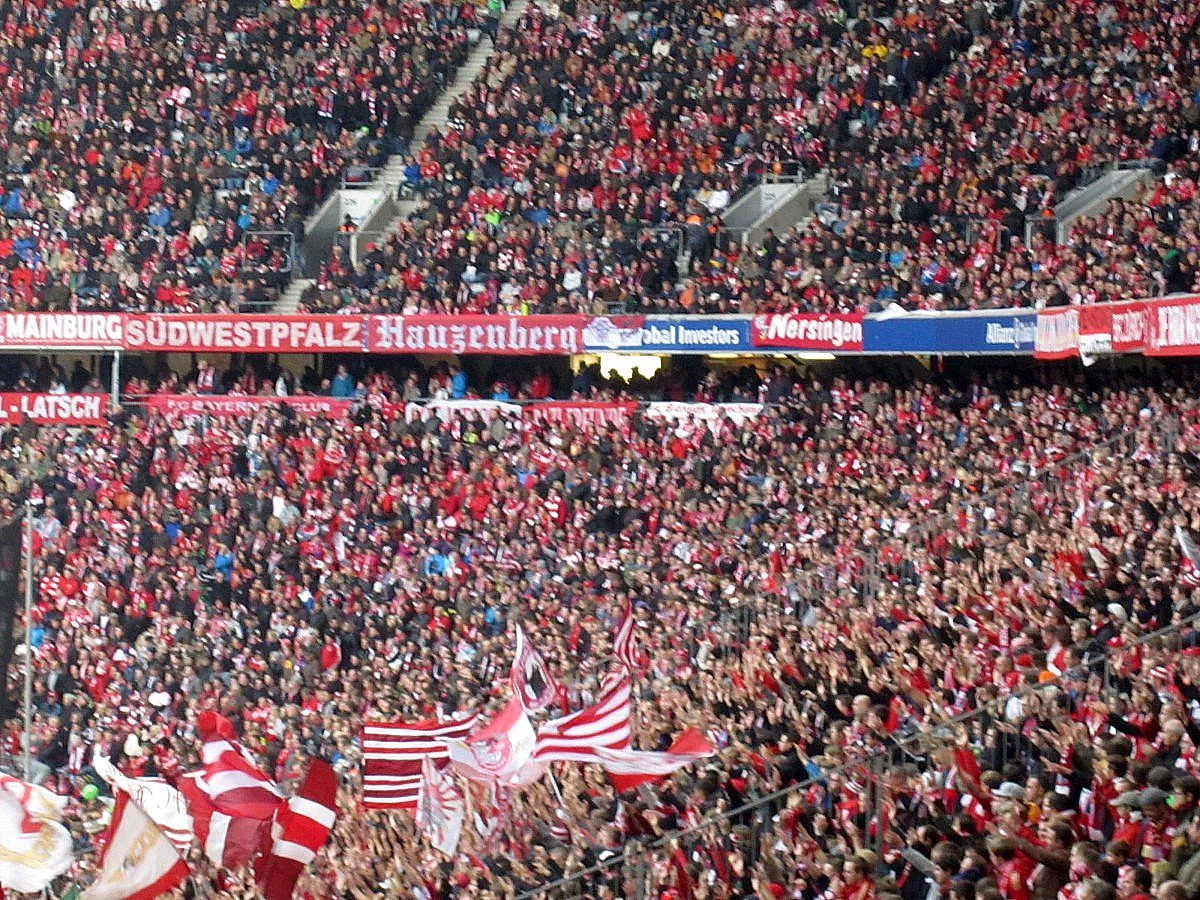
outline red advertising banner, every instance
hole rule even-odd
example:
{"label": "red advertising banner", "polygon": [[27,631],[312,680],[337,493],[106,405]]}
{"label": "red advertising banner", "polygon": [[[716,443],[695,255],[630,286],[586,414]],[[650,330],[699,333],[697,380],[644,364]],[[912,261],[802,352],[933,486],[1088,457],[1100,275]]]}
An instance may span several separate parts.
{"label": "red advertising banner", "polygon": [[124,348],[133,351],[196,352],[265,352],[280,353],[363,352],[365,348],[362,316],[302,315],[274,316],[266,315],[131,315],[125,317]]}
{"label": "red advertising banner", "polygon": [[207,415],[222,417],[251,416],[266,408],[277,408],[285,405],[300,413],[308,415],[322,415],[330,419],[346,417],[353,404],[353,400],[318,396],[272,397],[268,396],[206,395],[178,395],[154,394],[140,398],[140,402],[147,408],[165,415]]}
{"label": "red advertising banner", "polygon": [[0,315],[0,348],[118,349],[122,347],[123,335],[123,315],[115,313],[25,313],[17,312]]}
{"label": "red advertising banner", "polygon": [[639,408],[637,402],[591,402],[549,401],[526,405],[523,410],[522,418],[535,422],[548,422],[556,424],[568,423],[577,427],[595,427],[601,425],[611,425],[622,426],[628,423],[631,415]]}
{"label": "red advertising banner", "polygon": [[1101,304],[1078,307],[1078,347],[1080,355],[1084,357],[1118,353],[1143,352],[1145,345],[1147,310],[1145,302],[1137,301],[1129,303]]}
{"label": "red advertising banner", "polygon": [[859,314],[836,314],[795,313],[757,315],[752,319],[751,338],[755,347],[774,347],[782,349],[822,351],[859,352],[863,350],[863,316]]}
{"label": "red advertising banner", "polygon": [[68,425],[98,425],[106,423],[110,397],[106,394],[61,394],[8,392],[0,394],[0,423],[13,424],[21,423],[27,417],[34,422],[41,424]]}
{"label": "red advertising banner", "polygon": [[436,316],[375,315],[366,317],[366,352],[393,353],[497,354],[503,355],[574,354],[584,351],[583,331],[588,320],[582,316],[533,315],[529,316],[472,315]]}
{"label": "red advertising banner", "polygon": [[1191,295],[1183,297],[1161,300],[1148,307],[1146,326],[1145,353],[1152,356],[1189,355],[1200,355],[1200,296]]}
{"label": "red advertising banner", "polygon": [[1037,318],[1037,327],[1034,356],[1039,359],[1057,360],[1079,355],[1079,307],[1064,307],[1039,311]]}

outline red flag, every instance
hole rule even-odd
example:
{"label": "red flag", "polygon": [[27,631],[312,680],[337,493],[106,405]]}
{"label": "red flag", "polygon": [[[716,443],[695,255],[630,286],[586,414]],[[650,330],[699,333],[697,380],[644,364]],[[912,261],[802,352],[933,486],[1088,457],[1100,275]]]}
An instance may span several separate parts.
{"label": "red flag", "polygon": [[448,857],[453,857],[457,849],[465,816],[465,802],[448,773],[439,772],[430,758],[426,757],[423,763],[422,780],[419,793],[415,818],[417,826],[435,848]]}
{"label": "red flag", "polygon": [[336,818],[337,779],[332,767],[324,760],[314,759],[310,764],[303,783],[297,795],[289,800],[277,816],[271,849],[256,865],[257,878],[266,900],[290,900],[298,877],[328,840]]}
{"label": "red flag", "polygon": [[492,721],[463,741],[450,741],[448,747],[452,766],[460,773],[473,780],[509,784],[522,773],[531,759],[536,741],[536,735],[520,700],[514,698]]}
{"label": "red flag", "polygon": [[206,710],[197,719],[197,731],[202,742],[201,757],[203,764],[202,778],[195,780],[195,786],[206,793],[213,808],[217,811],[235,818],[272,819],[284,799],[276,786],[258,767],[240,745],[235,742],[232,724],[222,716]]}
{"label": "red flag", "polygon": [[247,863],[257,853],[269,831],[270,821],[240,817],[234,817],[216,810],[211,803],[209,791],[200,786],[204,776],[199,772],[188,774],[179,779],[177,786],[187,800],[196,836],[200,842],[208,859],[217,865],[229,869],[235,869]]}
{"label": "red flag", "polygon": [[596,751],[597,760],[605,768],[614,787],[619,791],[631,790],[644,783],[661,781],[668,775],[700,759],[713,755],[716,749],[697,729],[689,728],[682,733],[665,752],[646,752],[627,749],[620,750],[600,749]]}
{"label": "red flag", "polygon": [[510,678],[513,691],[528,712],[534,712],[549,706],[554,700],[559,690],[558,686],[543,660],[526,636],[521,626],[516,624],[516,649]]}

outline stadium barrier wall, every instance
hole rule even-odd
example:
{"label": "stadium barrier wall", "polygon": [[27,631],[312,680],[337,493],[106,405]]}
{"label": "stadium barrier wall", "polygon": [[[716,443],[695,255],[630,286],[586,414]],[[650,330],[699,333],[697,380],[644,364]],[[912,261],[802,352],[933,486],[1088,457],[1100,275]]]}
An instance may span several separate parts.
{"label": "stadium barrier wall", "polygon": [[0,313],[0,352],[72,350],[151,352],[568,355],[591,352],[695,354],[816,353],[839,355],[1000,355],[1058,359],[1081,357],[1085,363],[1108,354],[1140,353],[1149,356],[1200,356],[1200,294],[1079,307],[934,312],[889,310],[876,314],[773,313],[749,316],[418,315],[159,315],[108,313]]}

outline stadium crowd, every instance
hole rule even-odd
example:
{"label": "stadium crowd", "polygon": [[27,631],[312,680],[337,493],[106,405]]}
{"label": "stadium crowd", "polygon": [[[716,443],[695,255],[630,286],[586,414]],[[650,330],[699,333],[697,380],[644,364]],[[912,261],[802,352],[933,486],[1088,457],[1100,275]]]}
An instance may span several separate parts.
{"label": "stadium crowd", "polygon": [[[518,24],[501,35],[496,52],[474,87],[452,107],[449,128],[431,135],[409,160],[407,187],[428,201],[394,236],[363,247],[356,262],[336,251],[303,303],[318,311],[727,312],[868,310],[892,303],[921,308],[1058,305],[1193,289],[1196,280],[1195,149],[1200,109],[1193,53],[1180,36],[1196,26],[1196,9],[1174,0],[1145,4],[1093,3],[824,3],[805,6],[735,1],[690,5],[633,0],[605,7],[585,2],[531,4]],[[748,253],[721,228],[721,215],[742,188],[767,174],[826,171],[832,192],[793,235],[769,235]],[[1074,228],[1064,246],[1056,245],[1051,210],[1068,192],[1118,163],[1155,168],[1138,197]],[[675,247],[682,245],[687,266],[679,272]]]}
{"label": "stadium crowd", "polygon": [[118,4],[82,5],[70,2],[0,3],[2,96],[0,128],[0,309],[45,310],[230,311],[267,305],[294,265],[293,237],[302,237],[304,218],[344,177],[361,180],[410,139],[412,127],[467,55],[469,33],[478,23],[475,4],[438,0],[393,0],[367,5],[348,2],[272,4],[235,0],[210,4],[164,0],[135,0]]}
{"label": "stadium crowd", "polygon": [[[1194,288],[1197,78],[1186,34],[1195,27],[1196,10],[1177,0],[1145,4],[968,4],[965,11],[939,2],[787,4],[729,0],[708,4],[545,2],[531,4],[515,27],[495,34],[500,5],[432,0],[374,5],[138,2],[109,7],[3,4],[4,176],[0,194],[0,309],[210,311],[263,309],[292,272],[305,215],[345,178],[363,180],[392,153],[409,152],[404,189],[423,199],[422,208],[392,236],[361,248],[355,264],[340,244],[303,303],[320,311],[758,311],[870,309],[891,303],[928,308],[1062,304]],[[767,175],[826,172],[831,192],[797,234],[768,236],[748,251],[721,229],[721,216],[742,189]],[[1027,245],[1025,220],[1045,213],[1069,191],[1117,162],[1156,168],[1139,197],[1075,228],[1062,247],[1037,223]],[[483,31],[495,36],[496,50],[477,83],[452,106],[449,127],[410,148],[411,130]]]}
{"label": "stadium crowd", "polygon": [[[301,883],[306,897],[501,897],[532,889],[816,775],[819,779],[780,803],[774,820],[735,815],[651,853],[649,867],[613,867],[587,886],[594,897],[766,897],[989,896],[1177,897],[1200,834],[1189,822],[1200,792],[1194,773],[1196,679],[1195,584],[1174,528],[1200,530],[1200,413],[1194,382],[1041,383],[1013,376],[899,382],[797,379],[776,369],[751,394],[772,402],[757,417],[661,421],[640,412],[608,426],[538,417],[404,416],[402,385],[367,377],[361,405],[345,422],[306,418],[270,407],[246,419],[171,418],[124,409],[103,429],[4,430],[6,505],[20,494],[16,461],[24,457],[37,482],[36,757],[51,786],[74,793],[88,776],[92,743],[130,772],[172,776],[195,765],[192,724],[199,709],[219,708],[239,725],[242,740],[282,784],[293,782],[309,753],[330,755],[346,781],[335,839]],[[597,769],[556,765],[561,802],[545,781],[478,815],[455,859],[443,860],[416,836],[408,816],[361,811],[359,729],[364,718],[416,719],[498,701],[506,690],[513,621],[520,621],[567,686],[569,708],[585,705],[613,662],[610,639],[625,598],[633,600],[651,667],[637,679],[633,746],[661,750],[686,725],[703,729],[720,755],[656,789],[617,797]],[[254,896],[248,876],[214,872],[198,861],[193,895]],[[883,792],[882,817],[863,798],[872,784]],[[729,385],[703,384],[702,398],[723,400]],[[20,726],[9,729],[6,748],[19,755]],[[1175,624],[1174,634],[1141,644],[1144,635]],[[858,761],[882,759],[872,779]]]}

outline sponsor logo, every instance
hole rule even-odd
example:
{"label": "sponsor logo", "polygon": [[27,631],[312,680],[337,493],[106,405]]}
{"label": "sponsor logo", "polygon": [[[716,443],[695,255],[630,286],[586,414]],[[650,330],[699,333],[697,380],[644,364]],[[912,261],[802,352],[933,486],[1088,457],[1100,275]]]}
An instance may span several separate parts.
{"label": "sponsor logo", "polygon": [[755,318],[756,343],[771,345],[825,347],[861,346],[863,337],[862,319],[836,316],[796,314],[759,316]]}
{"label": "sponsor logo", "polygon": [[1002,322],[988,322],[986,328],[985,343],[989,345],[1017,348],[1031,346],[1035,343],[1037,335],[1037,328],[1036,321],[1030,318],[1022,318],[1014,317],[1009,325]]}

